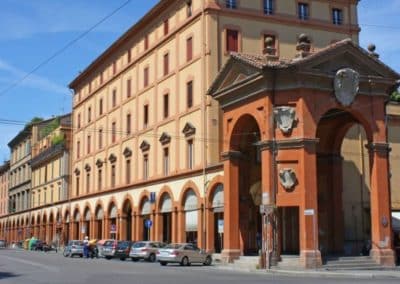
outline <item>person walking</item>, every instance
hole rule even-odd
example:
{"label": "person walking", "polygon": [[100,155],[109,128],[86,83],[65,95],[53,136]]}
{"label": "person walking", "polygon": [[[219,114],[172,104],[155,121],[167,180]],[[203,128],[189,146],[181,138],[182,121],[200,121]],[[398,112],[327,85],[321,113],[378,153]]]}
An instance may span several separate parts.
{"label": "person walking", "polygon": [[83,243],[83,253],[85,258],[88,258],[89,256],[89,241],[88,236],[85,236]]}

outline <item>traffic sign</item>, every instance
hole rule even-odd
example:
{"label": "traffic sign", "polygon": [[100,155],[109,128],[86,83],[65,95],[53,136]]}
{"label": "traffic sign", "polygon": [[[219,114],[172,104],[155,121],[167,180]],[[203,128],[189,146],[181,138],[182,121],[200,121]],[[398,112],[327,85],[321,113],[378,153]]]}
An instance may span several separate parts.
{"label": "traffic sign", "polygon": [[304,212],[305,217],[306,216],[310,216],[314,215],[314,209],[305,209]]}
{"label": "traffic sign", "polygon": [[110,230],[110,234],[111,232],[112,234],[117,232],[116,225],[117,224],[111,224]]}
{"label": "traffic sign", "polygon": [[224,219],[218,219],[218,233],[222,234],[224,231]]}
{"label": "traffic sign", "polygon": [[145,226],[146,228],[150,228],[152,225],[152,220],[150,219],[146,219],[145,222]]}

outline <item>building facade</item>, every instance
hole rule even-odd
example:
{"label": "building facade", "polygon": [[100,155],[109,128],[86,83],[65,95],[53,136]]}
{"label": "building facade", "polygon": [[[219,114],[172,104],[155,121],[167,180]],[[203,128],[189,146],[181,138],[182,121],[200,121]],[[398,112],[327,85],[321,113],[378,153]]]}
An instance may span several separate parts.
{"label": "building facade", "polygon": [[0,165],[0,217],[8,214],[8,207],[9,199],[8,195],[9,181],[8,179],[9,175],[10,164],[7,160],[1,167]]}

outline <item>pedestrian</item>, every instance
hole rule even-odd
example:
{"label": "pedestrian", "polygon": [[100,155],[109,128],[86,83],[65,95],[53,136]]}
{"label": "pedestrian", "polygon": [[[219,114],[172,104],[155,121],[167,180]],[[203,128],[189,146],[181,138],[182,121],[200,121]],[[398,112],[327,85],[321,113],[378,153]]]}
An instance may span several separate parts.
{"label": "pedestrian", "polygon": [[83,253],[85,258],[88,258],[89,256],[89,241],[88,236],[85,236],[83,243]]}

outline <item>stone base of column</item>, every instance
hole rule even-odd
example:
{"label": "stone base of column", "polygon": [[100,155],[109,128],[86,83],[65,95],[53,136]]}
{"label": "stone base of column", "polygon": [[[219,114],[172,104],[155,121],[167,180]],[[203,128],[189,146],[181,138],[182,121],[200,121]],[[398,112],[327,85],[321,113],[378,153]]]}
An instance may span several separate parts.
{"label": "stone base of column", "polygon": [[322,261],[321,254],[319,250],[302,250],[300,253],[300,265],[305,268],[308,269],[317,268],[322,266]]}
{"label": "stone base of column", "polygon": [[396,257],[394,251],[391,249],[371,249],[370,251],[370,255],[374,261],[380,265],[387,267],[395,267],[396,265]]}
{"label": "stone base of column", "polygon": [[221,259],[223,263],[233,263],[234,260],[239,259],[239,258],[241,255],[241,250],[235,249],[224,249],[221,253]]}

